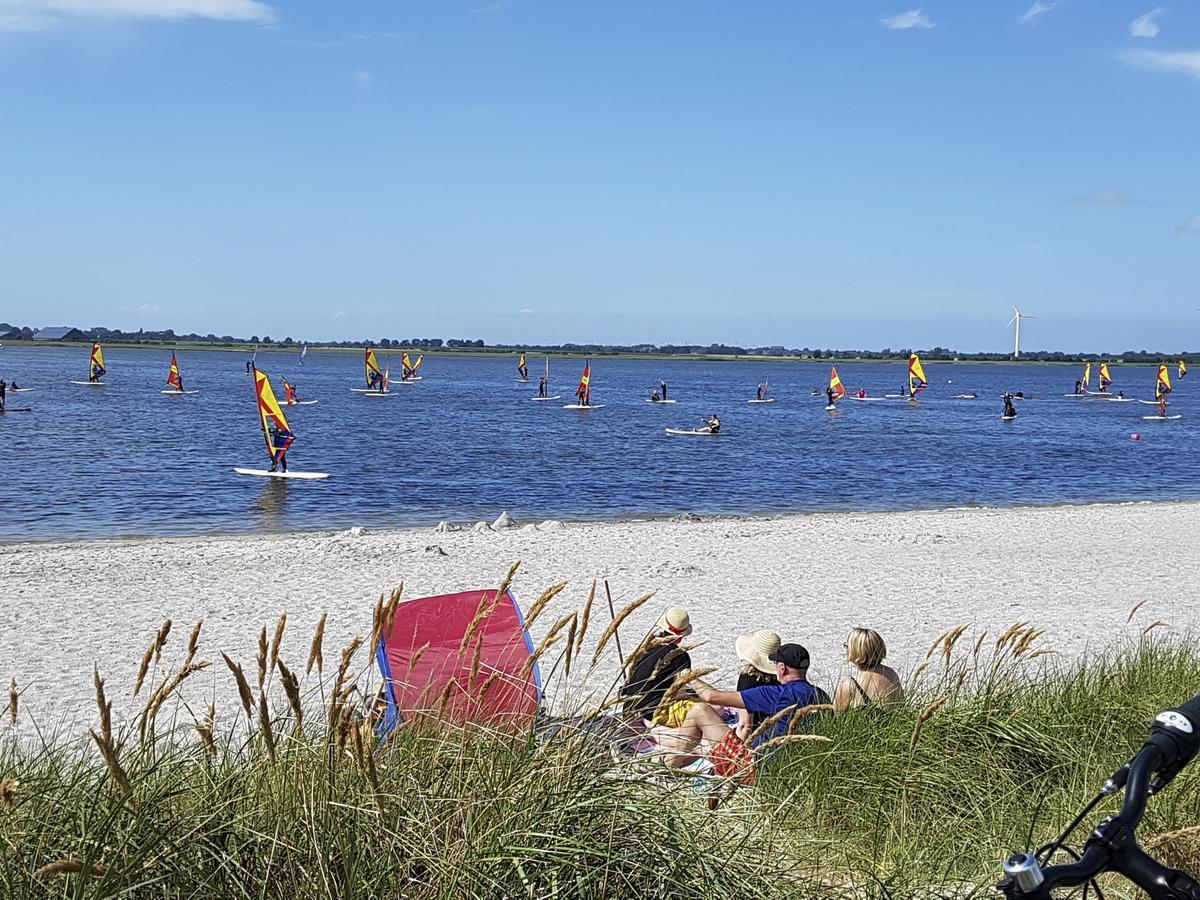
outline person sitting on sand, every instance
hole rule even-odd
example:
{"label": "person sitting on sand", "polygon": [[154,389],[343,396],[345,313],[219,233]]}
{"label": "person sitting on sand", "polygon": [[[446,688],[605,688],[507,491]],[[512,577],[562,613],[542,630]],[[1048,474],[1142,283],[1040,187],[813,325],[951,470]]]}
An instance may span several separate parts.
{"label": "person sitting on sand", "polygon": [[625,684],[621,689],[625,717],[632,723],[649,729],[657,725],[670,730],[687,712],[686,705],[671,704],[659,712],[664,697],[679,673],[691,668],[691,657],[680,646],[682,640],[691,634],[692,628],[688,612],[680,607],[671,607],[662,616],[642,647],[649,646],[629,673]]}
{"label": "person sitting on sand", "polygon": [[[781,638],[775,631],[761,630],[748,635],[741,636],[736,639],[735,646],[741,667],[738,674],[736,690],[740,692],[759,686],[779,684],[774,663],[770,659],[770,654],[777,652],[781,644]],[[767,718],[760,713],[754,713],[744,709],[738,711],[737,733],[743,741],[748,740],[751,732]]]}
{"label": "person sitting on sand", "polygon": [[892,668],[883,664],[886,653],[886,646],[881,636],[874,630],[856,627],[851,629],[844,644],[848,660],[856,669],[855,674],[847,676],[837,686],[834,697],[834,709],[838,712],[857,707],[867,706],[890,707],[902,701],[904,694],[899,677]]}
{"label": "person sitting on sand", "polygon": [[688,702],[685,714],[677,727],[659,743],[670,752],[665,761],[672,768],[686,767],[700,758],[697,749],[702,741],[709,745],[708,757],[718,775],[727,776],[739,774],[744,782],[753,783],[753,760],[745,739],[726,725],[716,707],[731,707],[769,718],[792,708],[791,712],[780,717],[774,726],[755,738],[755,746],[761,746],[774,739],[789,734],[795,712],[814,705],[827,705],[831,702],[824,691],[808,682],[809,653],[801,644],[787,643],[768,655],[768,660],[774,664],[778,684],[756,686],[740,691],[720,691],[696,679],[690,681],[700,702]]}

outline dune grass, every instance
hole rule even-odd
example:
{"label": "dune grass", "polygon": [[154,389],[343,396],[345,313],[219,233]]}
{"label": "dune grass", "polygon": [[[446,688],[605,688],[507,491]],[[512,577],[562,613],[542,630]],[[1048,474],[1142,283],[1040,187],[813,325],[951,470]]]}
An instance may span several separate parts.
{"label": "dune grass", "polygon": [[[305,667],[279,658],[282,621],[271,638],[264,628],[257,660],[244,667],[229,659],[216,662],[238,685],[241,706],[221,713],[178,705],[191,674],[204,668],[198,627],[171,665],[167,627],[150,642],[139,678],[143,715],[115,726],[104,684],[97,675],[97,723],[86,741],[37,746],[0,737],[0,895],[7,897],[283,898],[638,897],[722,898],[988,896],[1007,852],[1048,841],[1140,745],[1154,715],[1200,691],[1200,653],[1189,640],[1165,638],[1161,629],[1070,664],[1057,664],[1036,629],[1022,624],[996,636],[955,629],[939,637],[911,680],[907,703],[884,714],[864,710],[807,717],[806,731],[830,740],[790,743],[760,761],[757,787],[736,790],[714,810],[696,782],[646,774],[573,731],[501,733],[481,729],[404,727],[379,747],[360,713],[373,690],[363,644],[325,660],[318,634]],[[1200,872],[1200,767],[1193,767],[1152,803],[1142,833],[1174,864]],[[381,598],[372,632],[386,626],[389,605]],[[582,646],[575,616],[565,646]],[[13,700],[5,722],[22,714]]]}

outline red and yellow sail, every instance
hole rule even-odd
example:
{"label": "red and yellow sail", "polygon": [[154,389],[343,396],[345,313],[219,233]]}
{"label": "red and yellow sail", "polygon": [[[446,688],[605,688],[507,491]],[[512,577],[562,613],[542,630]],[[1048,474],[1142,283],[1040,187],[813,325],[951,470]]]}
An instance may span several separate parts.
{"label": "red and yellow sail", "polygon": [[1087,391],[1090,385],[1091,367],[1091,362],[1086,362],[1081,380],[1082,390]]}
{"label": "red and yellow sail", "polygon": [[296,389],[284,378],[282,381],[285,394],[284,401],[286,405],[294,405],[297,401]]}
{"label": "red and yellow sail", "polygon": [[583,403],[587,403],[590,397],[590,361],[587,361],[578,387],[575,393]]}
{"label": "red and yellow sail", "polygon": [[1107,362],[1101,362],[1099,366],[1098,380],[1099,390],[1106,391],[1108,387],[1112,382]]}
{"label": "red and yellow sail", "polygon": [[266,449],[273,463],[278,461],[294,441],[294,435],[289,426],[283,411],[277,400],[266,373],[255,368],[254,373],[257,402]]}
{"label": "red and yellow sail", "polygon": [[829,390],[832,392],[833,400],[839,400],[845,396],[846,391],[836,370],[836,367],[831,367],[829,383]]}
{"label": "red and yellow sail", "polygon": [[1158,371],[1155,388],[1155,400],[1161,399],[1171,392],[1172,388],[1169,376],[1169,371],[1166,364],[1160,364]]}
{"label": "red and yellow sail", "polygon": [[1177,374],[1179,378],[1183,378],[1187,373],[1187,366],[1184,360],[1180,359],[1177,364]]}
{"label": "red and yellow sail", "polygon": [[177,390],[183,390],[182,380],[174,351],[172,353],[167,383]]}
{"label": "red and yellow sail", "polygon": [[382,378],[382,370],[380,369],[376,355],[372,348],[364,348],[365,377],[367,388],[372,389],[377,388],[379,382]]}
{"label": "red and yellow sail", "polygon": [[106,374],[106,369],[102,349],[100,343],[93,343],[89,365],[89,380],[95,381]]}
{"label": "red and yellow sail", "polygon": [[528,379],[528,374],[526,362],[526,354],[521,352],[518,362],[518,371],[522,379]]}
{"label": "red and yellow sail", "polygon": [[927,387],[928,382],[918,355],[914,353],[909,356],[908,372],[909,392],[910,396],[915,396]]}

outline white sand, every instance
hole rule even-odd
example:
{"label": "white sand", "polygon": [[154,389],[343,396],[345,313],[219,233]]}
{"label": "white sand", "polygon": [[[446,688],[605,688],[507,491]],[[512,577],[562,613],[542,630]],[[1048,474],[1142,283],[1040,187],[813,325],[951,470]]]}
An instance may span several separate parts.
{"label": "white sand", "polygon": [[[844,669],[843,636],[851,625],[873,626],[887,638],[892,665],[910,672],[935,636],[958,622],[996,629],[1024,619],[1049,629],[1048,640],[1065,658],[1165,619],[1176,631],[1193,627],[1200,617],[1200,554],[1196,553],[1200,503],[1161,503],[991,510],[969,510],[613,523],[475,533],[408,529],[384,532],[84,542],[0,545],[0,679],[15,677],[23,690],[20,732],[30,734],[32,714],[43,731],[66,725],[73,734],[94,719],[90,670],[98,663],[121,710],[143,651],[164,617],[175,620],[168,656],[176,659],[196,618],[205,619],[201,657],[219,663],[192,683],[186,697],[195,705],[206,703],[216,688],[220,708],[232,712],[237,703],[219,649],[253,669],[258,630],[285,610],[290,614],[283,657],[301,668],[320,612],[329,610],[326,659],[355,634],[369,632],[372,606],[379,593],[404,581],[408,597],[495,586],[513,560],[524,561],[513,587],[525,609],[551,582],[571,581],[535,628],[535,639],[563,612],[582,605],[592,578],[609,578],[618,606],[645,591],[658,591],[622,631],[628,648],[666,605],[690,609],[698,638],[711,641],[693,655],[697,664],[722,666],[727,679],[734,665],[733,638],[766,626],[806,645],[814,658],[814,680],[830,689]],[[1147,601],[1132,625],[1124,625],[1128,610],[1141,600]]]}

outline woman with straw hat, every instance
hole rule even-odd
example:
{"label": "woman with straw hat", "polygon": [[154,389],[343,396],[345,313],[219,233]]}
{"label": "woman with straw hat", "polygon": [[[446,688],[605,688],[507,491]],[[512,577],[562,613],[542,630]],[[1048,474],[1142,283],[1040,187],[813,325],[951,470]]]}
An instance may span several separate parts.
{"label": "woman with straw hat", "polygon": [[[741,667],[739,671],[736,689],[738,692],[763,685],[778,685],[776,665],[770,658],[771,654],[776,653],[781,645],[781,638],[775,631],[761,630],[738,637],[734,643]],[[738,711],[737,732],[744,741],[750,734],[767,716],[743,709]]]}

